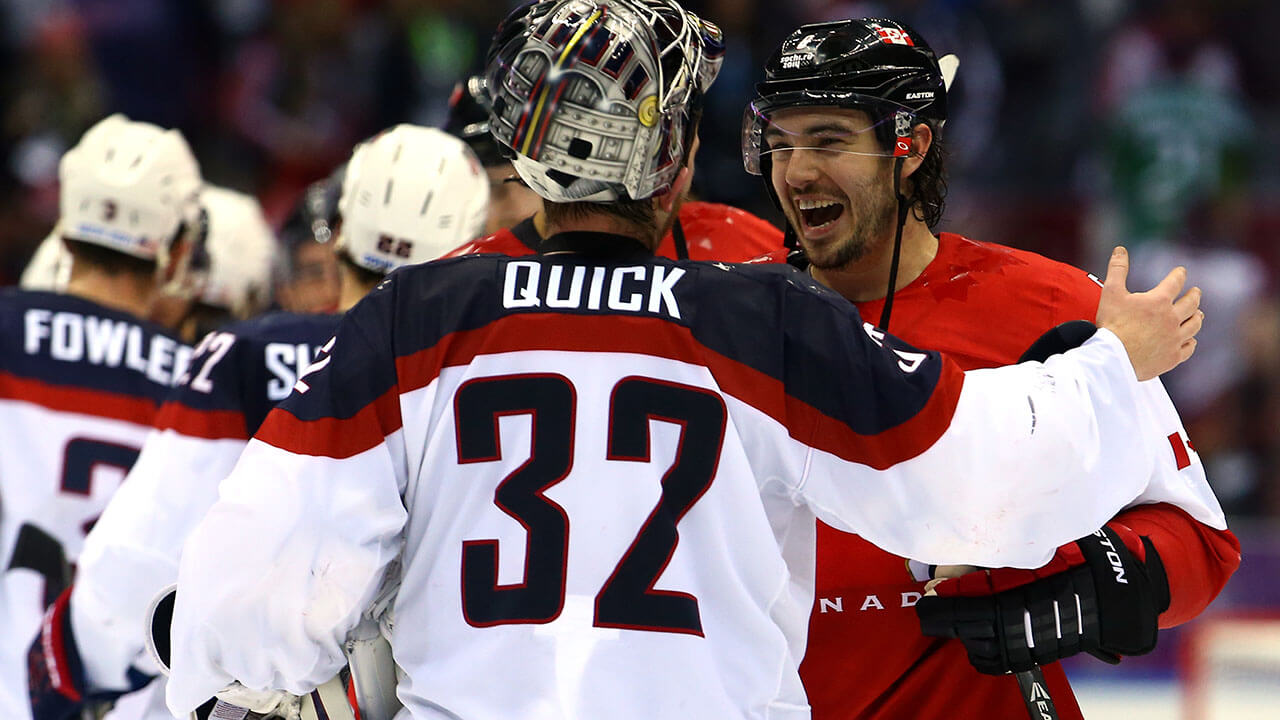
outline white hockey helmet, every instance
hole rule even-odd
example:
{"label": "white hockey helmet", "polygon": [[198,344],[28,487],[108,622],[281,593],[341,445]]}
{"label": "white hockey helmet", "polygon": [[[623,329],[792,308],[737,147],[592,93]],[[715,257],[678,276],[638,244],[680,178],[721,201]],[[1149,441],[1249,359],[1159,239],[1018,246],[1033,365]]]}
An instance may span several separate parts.
{"label": "white hockey helmet", "polygon": [[65,238],[103,246],[141,259],[166,262],[169,245],[184,225],[195,220],[197,213],[196,196],[202,183],[198,164],[180,131],[163,129],[151,124],[132,121],[118,113],[101,121],[88,130],[77,145],[63,155],[60,165],[60,227]]}
{"label": "white hockey helmet", "polygon": [[197,299],[204,304],[227,310],[237,317],[246,318],[263,310],[270,297],[274,264],[278,258],[276,237],[265,218],[259,202],[253,196],[217,186],[205,186],[200,193],[199,202],[205,218],[202,251],[205,257],[193,260],[192,267],[196,275]]}
{"label": "white hockey helmet", "polygon": [[336,248],[357,265],[375,272],[387,273],[400,266],[431,261],[482,233],[488,213],[489,185],[487,176],[466,143],[438,129],[401,124],[356,147],[348,165],[338,206],[341,219]]}
{"label": "white hockey helmet", "polygon": [[666,191],[685,162],[704,94],[714,80],[723,61],[724,45],[720,29],[670,0],[550,0],[522,6],[504,21],[495,38],[486,72],[493,104],[490,127],[494,137],[514,154],[512,161],[521,178],[540,196],[553,202],[643,200]]}

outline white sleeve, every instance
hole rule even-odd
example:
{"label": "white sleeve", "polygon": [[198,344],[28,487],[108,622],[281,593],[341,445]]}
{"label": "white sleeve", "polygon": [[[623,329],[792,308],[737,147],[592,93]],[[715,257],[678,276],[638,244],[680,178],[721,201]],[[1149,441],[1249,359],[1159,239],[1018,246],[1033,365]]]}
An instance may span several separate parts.
{"label": "white sleeve", "polygon": [[1141,394],[1147,421],[1156,450],[1154,466],[1148,486],[1129,506],[1167,502],[1183,510],[1200,523],[1218,530],[1226,530],[1227,524],[1221,506],[1206,479],[1205,468],[1191,442],[1178,414],[1161,381],[1157,378],[1141,383]]}
{"label": "white sleeve", "polygon": [[125,676],[130,665],[154,675],[157,671],[144,649],[145,611],[155,594],[177,580],[178,555],[187,535],[216,499],[218,483],[229,473],[246,442],[238,439],[208,439],[187,437],[170,429],[151,433],[129,474],[86,539],[72,592],[71,615],[73,634],[84,665],[87,683],[93,689],[122,689],[129,686]]}
{"label": "white sleeve", "polygon": [[1158,441],[1153,416],[1145,407],[1143,392],[1120,341],[1111,331],[1101,330],[1081,347],[1041,362],[967,372],[950,426],[933,445],[918,456],[881,470],[853,464],[814,449],[797,493],[825,521],[862,537],[892,553],[932,564],[967,564],[991,567],[1039,567],[1051,557],[1056,547],[1094,531],[1146,490],[1153,473]]}
{"label": "white sleeve", "polygon": [[399,554],[401,530],[407,518],[400,491],[406,481],[405,465],[392,459],[403,455],[403,435],[399,431],[375,447],[344,459],[292,454],[257,439],[251,440],[235,469],[221,486],[218,501],[192,532],[183,550],[171,639],[173,664],[167,695],[168,706],[177,715],[188,712],[235,680],[252,689],[280,689],[303,695],[330,678],[344,665],[343,642],[376,592],[386,566]]}

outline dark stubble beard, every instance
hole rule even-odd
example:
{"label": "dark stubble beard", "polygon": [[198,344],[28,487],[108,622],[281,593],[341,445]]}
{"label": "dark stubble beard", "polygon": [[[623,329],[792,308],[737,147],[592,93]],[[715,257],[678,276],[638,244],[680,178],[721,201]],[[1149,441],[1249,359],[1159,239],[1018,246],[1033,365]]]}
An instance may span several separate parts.
{"label": "dark stubble beard", "polygon": [[848,196],[849,206],[846,211],[850,213],[853,223],[849,236],[836,240],[825,253],[809,253],[809,260],[812,266],[825,270],[842,270],[865,257],[893,231],[897,213],[897,203],[891,188],[892,162],[879,177],[860,182],[850,190],[854,193]]}

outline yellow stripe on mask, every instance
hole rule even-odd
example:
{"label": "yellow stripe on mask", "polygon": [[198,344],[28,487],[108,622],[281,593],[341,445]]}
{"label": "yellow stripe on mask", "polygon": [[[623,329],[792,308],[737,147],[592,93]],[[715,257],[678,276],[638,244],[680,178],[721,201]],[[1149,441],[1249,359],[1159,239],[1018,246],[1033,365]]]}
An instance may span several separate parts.
{"label": "yellow stripe on mask", "polygon": [[[586,33],[603,14],[603,10],[597,9],[577,31],[569,41],[556,62],[555,68],[549,71],[560,69],[569,54],[580,41]],[[543,90],[536,105],[533,117],[520,152],[527,155],[550,90],[549,84]]]}

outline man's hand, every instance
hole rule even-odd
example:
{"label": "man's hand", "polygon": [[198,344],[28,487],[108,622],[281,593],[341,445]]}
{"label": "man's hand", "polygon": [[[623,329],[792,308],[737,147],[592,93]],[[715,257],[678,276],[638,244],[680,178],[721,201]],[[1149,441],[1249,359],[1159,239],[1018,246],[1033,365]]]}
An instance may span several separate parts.
{"label": "man's hand", "polygon": [[924,635],[961,639],[973,666],[981,672],[994,675],[1023,671],[1086,651],[1108,662],[1119,662],[1119,656],[1145,654],[1155,648],[1159,614],[1169,607],[1168,585],[1162,563],[1150,541],[1122,525],[1114,524],[1060,548],[1048,565],[1033,570],[1007,569],[981,570],[950,579],[935,580],[915,607]]}
{"label": "man's hand", "polygon": [[273,719],[286,720],[300,720],[302,698],[282,691],[274,690],[251,690],[236,681],[216,694],[217,703],[214,707],[210,717],[232,717],[232,711],[249,711],[244,716],[245,720]]}
{"label": "man's hand", "polygon": [[1096,317],[1096,324],[1112,331],[1123,343],[1139,380],[1145,381],[1163,374],[1190,358],[1196,347],[1195,335],[1201,330],[1204,314],[1200,309],[1201,292],[1198,286],[1181,295],[1186,279],[1186,268],[1177,267],[1149,292],[1130,293],[1125,287],[1129,268],[1129,257],[1124,247],[1116,247],[1110,260]]}

